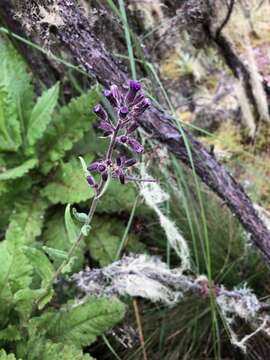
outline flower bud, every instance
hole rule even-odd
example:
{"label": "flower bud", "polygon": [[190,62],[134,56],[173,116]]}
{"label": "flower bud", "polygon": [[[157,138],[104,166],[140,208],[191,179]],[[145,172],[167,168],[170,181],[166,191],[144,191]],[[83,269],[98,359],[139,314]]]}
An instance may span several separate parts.
{"label": "flower bud", "polygon": [[97,162],[93,162],[95,163],[90,164],[87,168],[88,171],[93,172],[91,171],[96,171],[98,168],[99,163]]}
{"label": "flower bud", "polygon": [[151,103],[150,99],[146,98],[145,97],[142,101],[135,105],[133,109],[133,113],[135,117],[142,115],[145,110],[151,105]]}
{"label": "flower bud", "polygon": [[136,164],[137,162],[137,160],[132,158],[133,159],[129,159],[125,161],[124,166],[126,167],[130,167]]}
{"label": "flower bud", "polygon": [[116,102],[117,106],[120,106],[122,102],[122,96],[120,91],[117,85],[112,85],[110,88],[112,95],[114,98]]}
{"label": "flower bud", "polygon": [[104,172],[103,171],[101,175],[103,180],[103,181],[107,181],[108,177],[108,173],[109,172],[105,171]]}
{"label": "flower bud", "polygon": [[98,125],[98,128],[106,132],[108,132],[113,133],[114,129],[110,123],[104,120],[101,120]]}
{"label": "flower bud", "polygon": [[98,164],[98,166],[97,170],[101,173],[105,171],[106,170],[106,166],[103,164]]}
{"label": "flower bud", "polygon": [[124,106],[120,108],[119,113],[120,118],[124,119],[125,118],[127,117],[128,113],[129,112],[128,107]]}
{"label": "flower bud", "polygon": [[93,177],[89,175],[86,179],[88,183],[92,188],[95,187],[96,183]]}
{"label": "flower bud", "polygon": [[123,135],[118,138],[119,140],[119,142],[124,143],[126,143],[128,139],[129,138],[125,135]]}
{"label": "flower bud", "polygon": [[144,148],[138,141],[133,138],[128,138],[128,141],[127,142],[130,148],[137,153],[142,153],[144,150]]}
{"label": "flower bud", "polygon": [[135,131],[139,126],[140,125],[136,122],[135,122],[131,123],[131,124],[127,129],[127,133],[129,134]]}
{"label": "flower bud", "polygon": [[125,176],[123,172],[122,171],[119,175],[119,179],[121,183],[121,184],[125,184]]}
{"label": "flower bud", "polygon": [[126,102],[127,106],[131,105],[137,93],[141,88],[141,84],[139,82],[132,80],[130,80],[129,83],[129,89],[125,99],[125,104]]}
{"label": "flower bud", "polygon": [[107,89],[104,91],[104,95],[106,98],[114,108],[115,106],[116,108],[117,104],[116,99],[114,97],[111,91]]}
{"label": "flower bud", "polygon": [[99,104],[98,104],[94,107],[94,111],[97,116],[103,120],[107,120],[108,119],[108,115],[104,108]]}
{"label": "flower bud", "polygon": [[120,167],[122,163],[122,161],[121,157],[117,157],[116,159],[116,163],[118,167]]}

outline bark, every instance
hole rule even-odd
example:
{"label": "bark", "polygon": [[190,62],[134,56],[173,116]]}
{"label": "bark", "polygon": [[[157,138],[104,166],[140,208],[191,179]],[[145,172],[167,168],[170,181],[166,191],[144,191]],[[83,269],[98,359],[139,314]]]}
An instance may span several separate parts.
{"label": "bark", "polygon": [[[183,162],[190,167],[194,166],[196,173],[227,205],[240,221],[247,232],[251,234],[251,239],[253,243],[262,253],[268,264],[270,264],[270,233],[263,222],[258,215],[253,206],[251,201],[242,188],[208,150],[187,131],[182,130],[182,133],[174,126],[171,117],[153,106],[140,120],[142,127],[156,139],[167,147],[169,151],[175,155]],[[92,32],[87,19],[74,0],[58,0],[58,7],[59,14],[62,20],[62,25],[56,28],[54,32],[66,49],[81,66],[99,82],[106,87],[115,84],[122,86],[126,84],[128,76],[105,48],[103,44]],[[192,157],[192,164],[184,140],[185,136],[190,146]]]}

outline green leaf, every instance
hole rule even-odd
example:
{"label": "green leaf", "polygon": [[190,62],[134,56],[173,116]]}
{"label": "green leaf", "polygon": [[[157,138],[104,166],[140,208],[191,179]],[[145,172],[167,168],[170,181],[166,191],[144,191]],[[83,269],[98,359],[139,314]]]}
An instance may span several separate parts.
{"label": "green leaf", "polygon": [[[72,244],[69,239],[65,223],[64,216],[63,212],[57,212],[54,217],[49,220],[46,225],[46,228],[43,234],[43,240],[47,247],[57,251],[60,251],[65,254],[69,251]],[[75,252],[75,255],[77,259],[74,263],[72,267],[72,271],[80,271],[82,267],[84,259],[85,246],[85,242],[83,240]],[[51,259],[53,260],[54,266],[56,268],[61,264],[63,260],[60,256],[47,252]]]}
{"label": "green leaf", "polygon": [[44,285],[45,287],[47,283],[49,283],[52,278],[54,274],[54,269],[51,263],[45,254],[41,251],[35,248],[27,246],[23,246],[22,250],[28,259],[30,263],[35,270],[36,272],[43,281],[44,279]]}
{"label": "green leaf", "polygon": [[35,144],[37,140],[41,138],[44,132],[52,119],[51,115],[57,103],[58,98],[59,94],[59,82],[51,88],[45,91],[38,99],[32,111],[28,125],[27,136],[28,141],[31,146]]}
{"label": "green leaf", "polygon": [[100,335],[113,326],[123,318],[125,313],[125,305],[118,300],[97,298],[91,298],[85,303],[61,312],[54,315],[58,318],[49,324],[47,336],[55,342],[62,342],[67,344],[71,344],[79,348],[83,346],[87,346],[93,343],[96,339],[96,337]]}
{"label": "green leaf", "polygon": [[15,179],[21,177],[26,174],[26,173],[37,165],[37,159],[29,159],[20,165],[15,167],[11,169],[5,170],[5,171],[0,173],[0,180],[6,180]]}
{"label": "green leaf", "polygon": [[11,354],[7,354],[4,349],[1,349],[0,352],[0,360],[16,360],[16,359],[15,355],[10,353]]}
{"label": "green leaf", "polygon": [[21,334],[17,326],[13,325],[7,325],[9,326],[2,330],[0,330],[0,340],[5,341],[3,342],[10,341],[17,341],[21,339]]}
{"label": "green leaf", "polygon": [[136,196],[136,190],[132,184],[127,184],[123,186],[123,185],[115,181],[111,181],[106,191],[106,194],[100,200],[97,207],[97,212],[104,213],[119,213],[125,211],[130,212],[134,203]]}
{"label": "green leaf", "polygon": [[66,163],[62,163],[60,167],[57,172],[56,176],[53,182],[49,183],[42,192],[43,196],[46,196],[53,204],[60,203],[65,204],[70,203],[70,204],[82,202],[87,200],[94,196],[94,191],[90,187],[87,182],[83,174],[79,161],[73,158],[70,162]]}
{"label": "green leaf", "polygon": [[13,298],[13,294],[15,294],[22,289],[28,288],[32,280],[32,268],[29,263],[27,259],[24,255],[19,248],[10,249],[7,242],[5,240],[0,243],[0,320],[3,324],[5,317],[8,317],[8,314],[11,308],[15,306],[15,303]]}
{"label": "green leaf", "polygon": [[61,108],[58,114],[56,115],[45,134],[42,146],[42,153],[44,154],[42,159],[43,169],[44,172],[48,172],[55,163],[57,161],[63,157],[67,151],[71,150],[74,144],[78,142],[83,136],[85,132],[91,128],[96,116],[91,110],[100,98],[99,92],[95,89],[94,89],[76,98],[73,98],[67,106]]}
{"label": "green leaf", "polygon": [[27,245],[33,243],[36,237],[41,234],[45,211],[48,205],[44,199],[34,196],[29,199],[23,202],[16,205],[13,213],[10,218],[10,223],[6,233],[6,239],[10,246],[14,246]]}
{"label": "green leaf", "polygon": [[20,126],[16,111],[16,103],[9,97],[8,90],[2,85],[0,85],[0,151],[17,151],[17,150],[21,143]]}
{"label": "green leaf", "polygon": [[[100,266],[106,266],[114,261],[118,251],[121,241],[123,235],[125,230],[125,224],[117,219],[112,217],[104,216],[95,216],[92,222],[92,228],[86,240],[87,245],[92,258],[99,262]],[[135,252],[146,252],[144,247],[133,234],[129,234],[126,240],[128,244],[128,250]]]}
{"label": "green leaf", "polygon": [[72,218],[70,209],[70,205],[69,203],[66,207],[65,212],[65,224],[68,237],[69,241],[71,244],[75,242],[78,237],[79,233],[78,228],[75,224]]}
{"label": "green leaf", "polygon": [[26,63],[24,60],[11,44],[9,41],[5,41],[2,37],[0,43],[0,56],[1,60],[0,65],[0,84],[5,86],[9,94],[13,101],[16,105],[17,109],[22,125],[28,119],[34,103],[35,93],[32,84],[32,78],[31,73],[27,67]]}

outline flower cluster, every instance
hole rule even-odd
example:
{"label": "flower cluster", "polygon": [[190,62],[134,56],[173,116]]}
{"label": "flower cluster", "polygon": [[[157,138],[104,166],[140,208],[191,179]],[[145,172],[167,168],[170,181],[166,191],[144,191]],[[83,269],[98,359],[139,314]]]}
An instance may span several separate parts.
{"label": "flower cluster", "polygon": [[[105,137],[110,137],[111,141],[105,158],[97,161],[89,165],[87,169],[91,173],[100,173],[103,182],[106,182],[109,176],[113,179],[119,180],[123,184],[127,181],[137,180],[128,174],[128,169],[135,165],[137,161],[133,158],[128,159],[124,156],[120,156],[115,159],[112,157],[114,148],[116,144],[127,146],[133,153],[141,154],[145,150],[140,143],[134,136],[134,132],[139,126],[138,119],[150,105],[150,101],[141,91],[141,84],[136,81],[130,80],[128,91],[124,95],[117,85],[113,85],[108,89],[104,91],[104,95],[113,108],[117,116],[117,122],[113,122],[107,112],[101,104],[97,104],[93,110],[99,119],[98,128],[102,130]],[[92,175],[88,175],[87,180],[90,186],[98,192],[99,186],[95,181]]]}

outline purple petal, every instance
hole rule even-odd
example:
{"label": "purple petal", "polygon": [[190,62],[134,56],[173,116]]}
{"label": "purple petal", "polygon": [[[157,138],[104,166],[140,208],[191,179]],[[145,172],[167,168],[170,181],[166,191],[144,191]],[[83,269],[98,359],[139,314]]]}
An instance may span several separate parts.
{"label": "purple petal", "polygon": [[129,134],[135,131],[139,126],[140,125],[136,122],[135,122],[131,123],[131,124],[127,129],[127,133]]}
{"label": "purple petal", "polygon": [[141,88],[141,84],[139,82],[132,80],[130,80],[129,83],[129,89],[125,99],[125,102],[128,106],[132,104],[137,93]]}
{"label": "purple petal", "polygon": [[102,130],[107,132],[111,132],[111,134],[114,130],[114,129],[109,122],[105,121],[106,120],[101,120],[98,124],[98,128]]}
{"label": "purple petal", "polygon": [[151,105],[151,103],[150,99],[146,98],[145,97],[142,101],[135,105],[133,109],[133,113],[135,117],[142,115],[145,110]]}
{"label": "purple petal", "polygon": [[142,153],[144,151],[144,147],[136,140],[133,138],[128,138],[128,141],[127,142],[131,149],[137,153]]}
{"label": "purple petal", "polygon": [[137,162],[137,160],[135,159],[129,159],[125,161],[124,166],[126,167],[130,167],[136,164]]}
{"label": "purple petal", "polygon": [[117,105],[116,99],[114,97],[111,91],[107,89],[104,91],[104,95],[113,107],[116,107]]}
{"label": "purple petal", "polygon": [[128,107],[124,106],[120,108],[119,112],[119,116],[124,119],[125,118],[126,118],[129,112],[129,111]]}
{"label": "purple petal", "polygon": [[99,104],[98,104],[94,107],[94,111],[97,116],[103,120],[107,120],[108,119],[108,115],[104,108]]}

